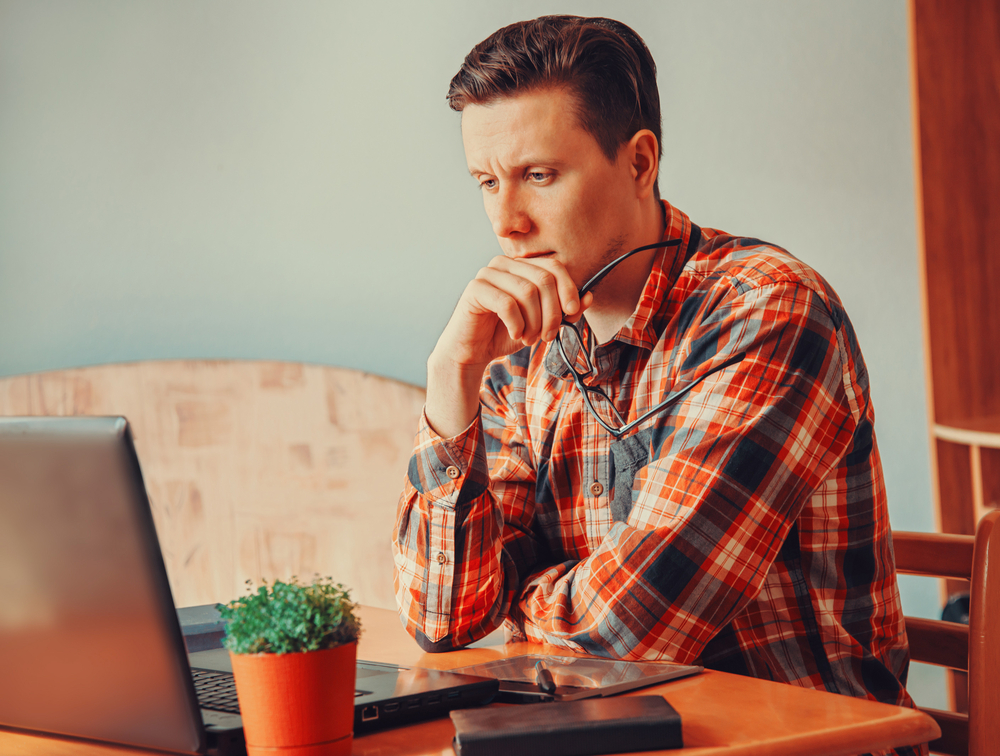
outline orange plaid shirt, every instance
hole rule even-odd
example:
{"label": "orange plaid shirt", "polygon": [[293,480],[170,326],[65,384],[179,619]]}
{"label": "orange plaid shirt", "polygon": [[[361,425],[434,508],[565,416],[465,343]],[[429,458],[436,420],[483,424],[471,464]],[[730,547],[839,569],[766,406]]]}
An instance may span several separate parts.
{"label": "orange plaid shirt", "polygon": [[681,239],[681,246],[659,251],[635,312],[611,341],[592,350],[596,373],[585,382],[603,387],[630,421],[666,396],[743,351],[744,361],[710,375],[670,408],[618,442],[589,415],[554,346],[541,343],[489,364],[482,386],[480,418],[454,439],[441,438],[422,420],[399,507],[393,541],[397,603],[403,623],[425,650],[440,651],[467,645],[505,622],[508,634],[605,657],[689,663],[897,704],[913,705],[904,689],[908,660],[867,371],[851,324],[837,295],[823,278],[781,248],[698,226],[665,202],[666,239]]}

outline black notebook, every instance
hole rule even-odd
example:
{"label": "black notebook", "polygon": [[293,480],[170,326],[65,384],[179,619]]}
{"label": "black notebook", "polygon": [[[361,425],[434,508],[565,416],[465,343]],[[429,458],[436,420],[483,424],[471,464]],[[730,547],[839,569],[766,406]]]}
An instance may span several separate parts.
{"label": "black notebook", "polygon": [[683,746],[680,715],[660,695],[606,698],[453,711],[451,715],[456,731],[454,746],[457,756],[507,756],[515,753],[519,756],[594,756],[600,754],[679,748]]}

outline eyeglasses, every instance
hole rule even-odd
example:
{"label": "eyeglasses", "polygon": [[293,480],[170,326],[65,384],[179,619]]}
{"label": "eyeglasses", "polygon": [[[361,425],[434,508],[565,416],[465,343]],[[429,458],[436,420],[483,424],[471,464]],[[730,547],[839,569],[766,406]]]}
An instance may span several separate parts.
{"label": "eyeglasses", "polygon": [[[582,395],[586,408],[602,427],[617,439],[627,434],[644,422],[668,408],[709,376],[740,362],[745,358],[746,352],[740,353],[708,371],[682,388],[670,394],[655,406],[629,423],[602,388],[584,385],[583,380],[595,373],[590,354],[590,348],[585,342],[577,326],[563,319],[555,341],[560,354],[573,377],[574,383]],[[621,256],[603,268],[582,286],[578,293],[581,298],[598,284],[614,267],[635,254],[652,249],[679,245],[681,240],[676,239],[637,248]]]}

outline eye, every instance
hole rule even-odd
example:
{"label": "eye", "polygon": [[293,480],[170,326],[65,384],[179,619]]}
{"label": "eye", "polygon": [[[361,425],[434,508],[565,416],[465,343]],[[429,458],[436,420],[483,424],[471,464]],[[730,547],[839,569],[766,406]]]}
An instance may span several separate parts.
{"label": "eye", "polygon": [[553,174],[546,171],[529,171],[526,175],[528,181],[535,184],[545,184],[552,180]]}
{"label": "eye", "polygon": [[494,178],[483,178],[479,180],[479,185],[481,189],[492,190],[496,188],[497,184],[497,180]]}

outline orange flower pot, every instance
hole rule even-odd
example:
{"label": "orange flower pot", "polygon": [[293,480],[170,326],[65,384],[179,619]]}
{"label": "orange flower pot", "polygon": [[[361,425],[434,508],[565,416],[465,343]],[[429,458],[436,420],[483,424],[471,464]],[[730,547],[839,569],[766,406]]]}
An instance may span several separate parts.
{"label": "orange flower pot", "polygon": [[285,654],[230,654],[249,756],[349,756],[352,747],[356,658],[357,643],[349,643],[327,650]]}

